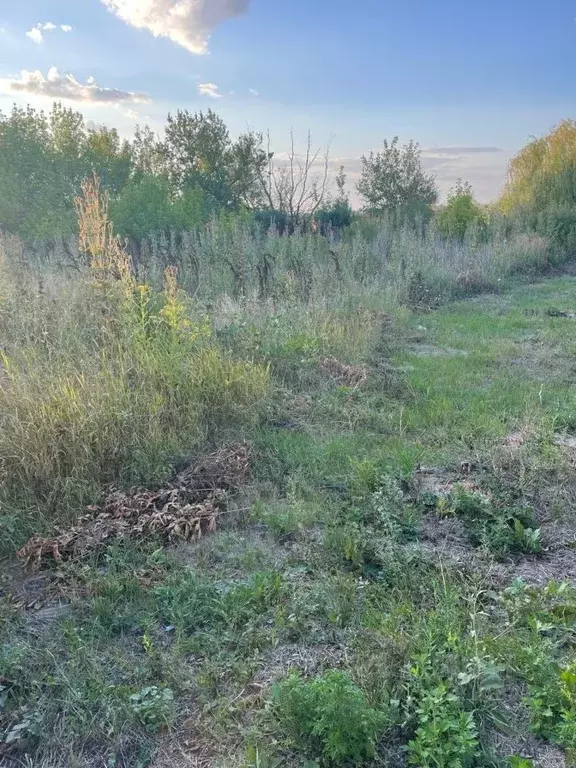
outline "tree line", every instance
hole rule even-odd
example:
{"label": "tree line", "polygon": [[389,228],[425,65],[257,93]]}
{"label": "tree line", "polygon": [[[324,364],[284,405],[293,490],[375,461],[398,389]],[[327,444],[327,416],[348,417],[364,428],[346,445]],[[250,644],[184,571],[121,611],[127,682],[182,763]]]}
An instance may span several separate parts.
{"label": "tree line", "polygon": [[[292,135],[288,153],[278,157],[270,146],[270,137],[250,130],[233,139],[222,118],[211,109],[193,114],[183,109],[168,115],[162,138],[148,126],[137,127],[131,140],[122,138],[115,128],[87,123],[81,113],[56,102],[49,113],[15,105],[9,114],[0,113],[0,228],[28,240],[39,240],[74,234],[76,225],[74,202],[84,178],[96,173],[110,201],[110,211],[118,234],[136,241],[155,233],[193,229],[215,216],[252,216],[256,222],[288,231],[309,226],[319,229],[347,227],[353,219],[344,167],[331,180],[329,151],[314,147],[309,134],[304,151],[297,153]],[[393,214],[403,221],[426,221],[434,217],[441,235],[461,240],[473,223],[481,232],[496,211],[508,216],[523,216],[529,229],[550,228],[551,216],[556,237],[573,236],[576,204],[576,121],[564,120],[545,137],[534,139],[510,162],[508,182],[496,206],[479,206],[469,183],[458,181],[441,207],[435,179],[422,168],[420,146],[411,140],[402,146],[397,137],[384,141],[379,151],[363,156],[357,189],[367,214]]]}

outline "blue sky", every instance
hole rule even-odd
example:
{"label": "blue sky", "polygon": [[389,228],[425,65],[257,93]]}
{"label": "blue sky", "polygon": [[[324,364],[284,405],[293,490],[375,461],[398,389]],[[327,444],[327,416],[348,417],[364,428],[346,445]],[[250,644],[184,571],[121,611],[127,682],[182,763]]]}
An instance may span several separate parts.
{"label": "blue sky", "polygon": [[345,164],[352,182],[357,176],[360,155],[378,147],[384,137],[413,138],[422,144],[424,164],[436,174],[443,191],[460,175],[472,181],[480,200],[494,199],[503,182],[508,158],[533,135],[541,134],[564,117],[576,116],[576,4],[563,0],[542,3],[487,0],[482,4],[416,0],[393,3],[382,0],[65,0],[24,0],[0,5],[0,109],[6,111],[14,101],[46,108],[57,95],[83,111],[90,120],[116,124],[123,133],[130,133],[137,122],[148,122],[160,132],[166,113],[179,107],[194,110],[212,107],[222,114],[234,134],[248,127],[271,131],[274,148],[285,150],[290,127],[301,142],[309,128],[318,145],[332,140],[333,165]]}

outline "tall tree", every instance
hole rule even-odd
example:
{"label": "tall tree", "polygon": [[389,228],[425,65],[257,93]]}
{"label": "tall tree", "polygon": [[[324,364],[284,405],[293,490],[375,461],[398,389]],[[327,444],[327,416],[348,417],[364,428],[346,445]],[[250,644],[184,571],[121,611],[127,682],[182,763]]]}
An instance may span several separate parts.
{"label": "tall tree", "polygon": [[253,209],[261,208],[264,204],[264,196],[260,179],[269,159],[268,154],[264,148],[262,135],[254,132],[249,132],[239,136],[237,140],[229,148],[227,157],[229,181],[232,198],[248,208]]}
{"label": "tall tree", "polygon": [[105,126],[99,126],[88,130],[86,145],[86,160],[91,172],[95,173],[99,176],[102,188],[113,195],[117,194],[123,189],[131,175],[132,161],[132,152],[130,142],[121,139],[118,132],[115,128],[109,128]]}
{"label": "tall tree", "polygon": [[48,118],[51,140],[49,145],[55,177],[53,195],[62,197],[68,207],[72,208],[74,200],[80,188],[81,182],[91,172],[87,160],[87,134],[84,119],[82,114],[57,102],[53,106]]}
{"label": "tall tree", "polygon": [[28,238],[35,238],[58,233],[65,227],[65,217],[66,201],[62,196],[63,189],[58,167],[54,162],[52,139],[49,122],[45,114],[29,107],[23,108],[14,106],[9,116],[0,113],[0,227]]}
{"label": "tall tree", "polygon": [[437,201],[438,195],[434,177],[425,172],[421,163],[421,151],[419,145],[413,141],[400,146],[398,135],[392,141],[384,140],[381,151],[361,157],[362,164],[361,177],[357,185],[357,190],[368,208],[380,211],[414,213],[428,213],[432,205]]}
{"label": "tall tree", "polygon": [[557,204],[576,202],[574,191],[576,172],[576,120],[564,119],[544,137],[533,138],[509,163],[507,184],[500,200],[500,207],[506,213],[523,206],[541,209],[553,202]]}
{"label": "tall tree", "polygon": [[212,110],[192,114],[186,110],[178,110],[175,115],[169,114],[165,131],[164,152],[170,181],[174,190],[180,193],[199,186],[219,204],[225,206],[230,202],[227,166],[227,154],[230,144],[229,132],[223,120]]}
{"label": "tall tree", "polygon": [[167,173],[167,171],[162,144],[152,129],[148,125],[136,127],[135,134],[132,143],[132,160],[133,174],[135,178],[151,175],[159,176]]}

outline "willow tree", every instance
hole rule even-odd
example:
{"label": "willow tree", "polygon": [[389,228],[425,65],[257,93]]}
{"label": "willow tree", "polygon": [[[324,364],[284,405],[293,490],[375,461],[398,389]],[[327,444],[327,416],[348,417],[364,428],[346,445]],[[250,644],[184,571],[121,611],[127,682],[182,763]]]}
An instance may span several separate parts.
{"label": "willow tree", "polygon": [[534,137],[510,162],[508,170],[508,179],[500,203],[501,208],[506,214],[519,207],[539,208],[553,202],[559,204],[576,202],[574,195],[576,179],[576,120],[564,119],[544,137]]}

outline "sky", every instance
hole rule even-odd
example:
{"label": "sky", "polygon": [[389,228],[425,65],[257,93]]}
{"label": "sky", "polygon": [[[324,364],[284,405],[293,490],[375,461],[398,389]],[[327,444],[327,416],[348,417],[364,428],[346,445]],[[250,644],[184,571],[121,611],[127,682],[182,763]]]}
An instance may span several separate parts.
{"label": "sky", "polygon": [[419,141],[424,166],[434,175],[443,194],[460,177],[471,182],[481,203],[496,198],[505,180],[507,162],[532,136],[543,134],[563,118],[576,116],[576,3],[566,0],[527,3],[516,0],[486,0],[481,4],[450,0],[353,0],[31,0],[0,0],[0,111],[8,112],[14,102],[47,109],[55,99],[82,110],[89,120],[115,125],[124,134],[132,133],[137,123],[147,123],[160,133],[169,111],[216,109],[234,135],[246,130],[270,131],[273,149],[286,151],[291,128],[300,147],[310,130],[315,146],[330,146],[331,168],[344,165],[351,188],[358,177],[361,155],[377,150],[385,137]]}

